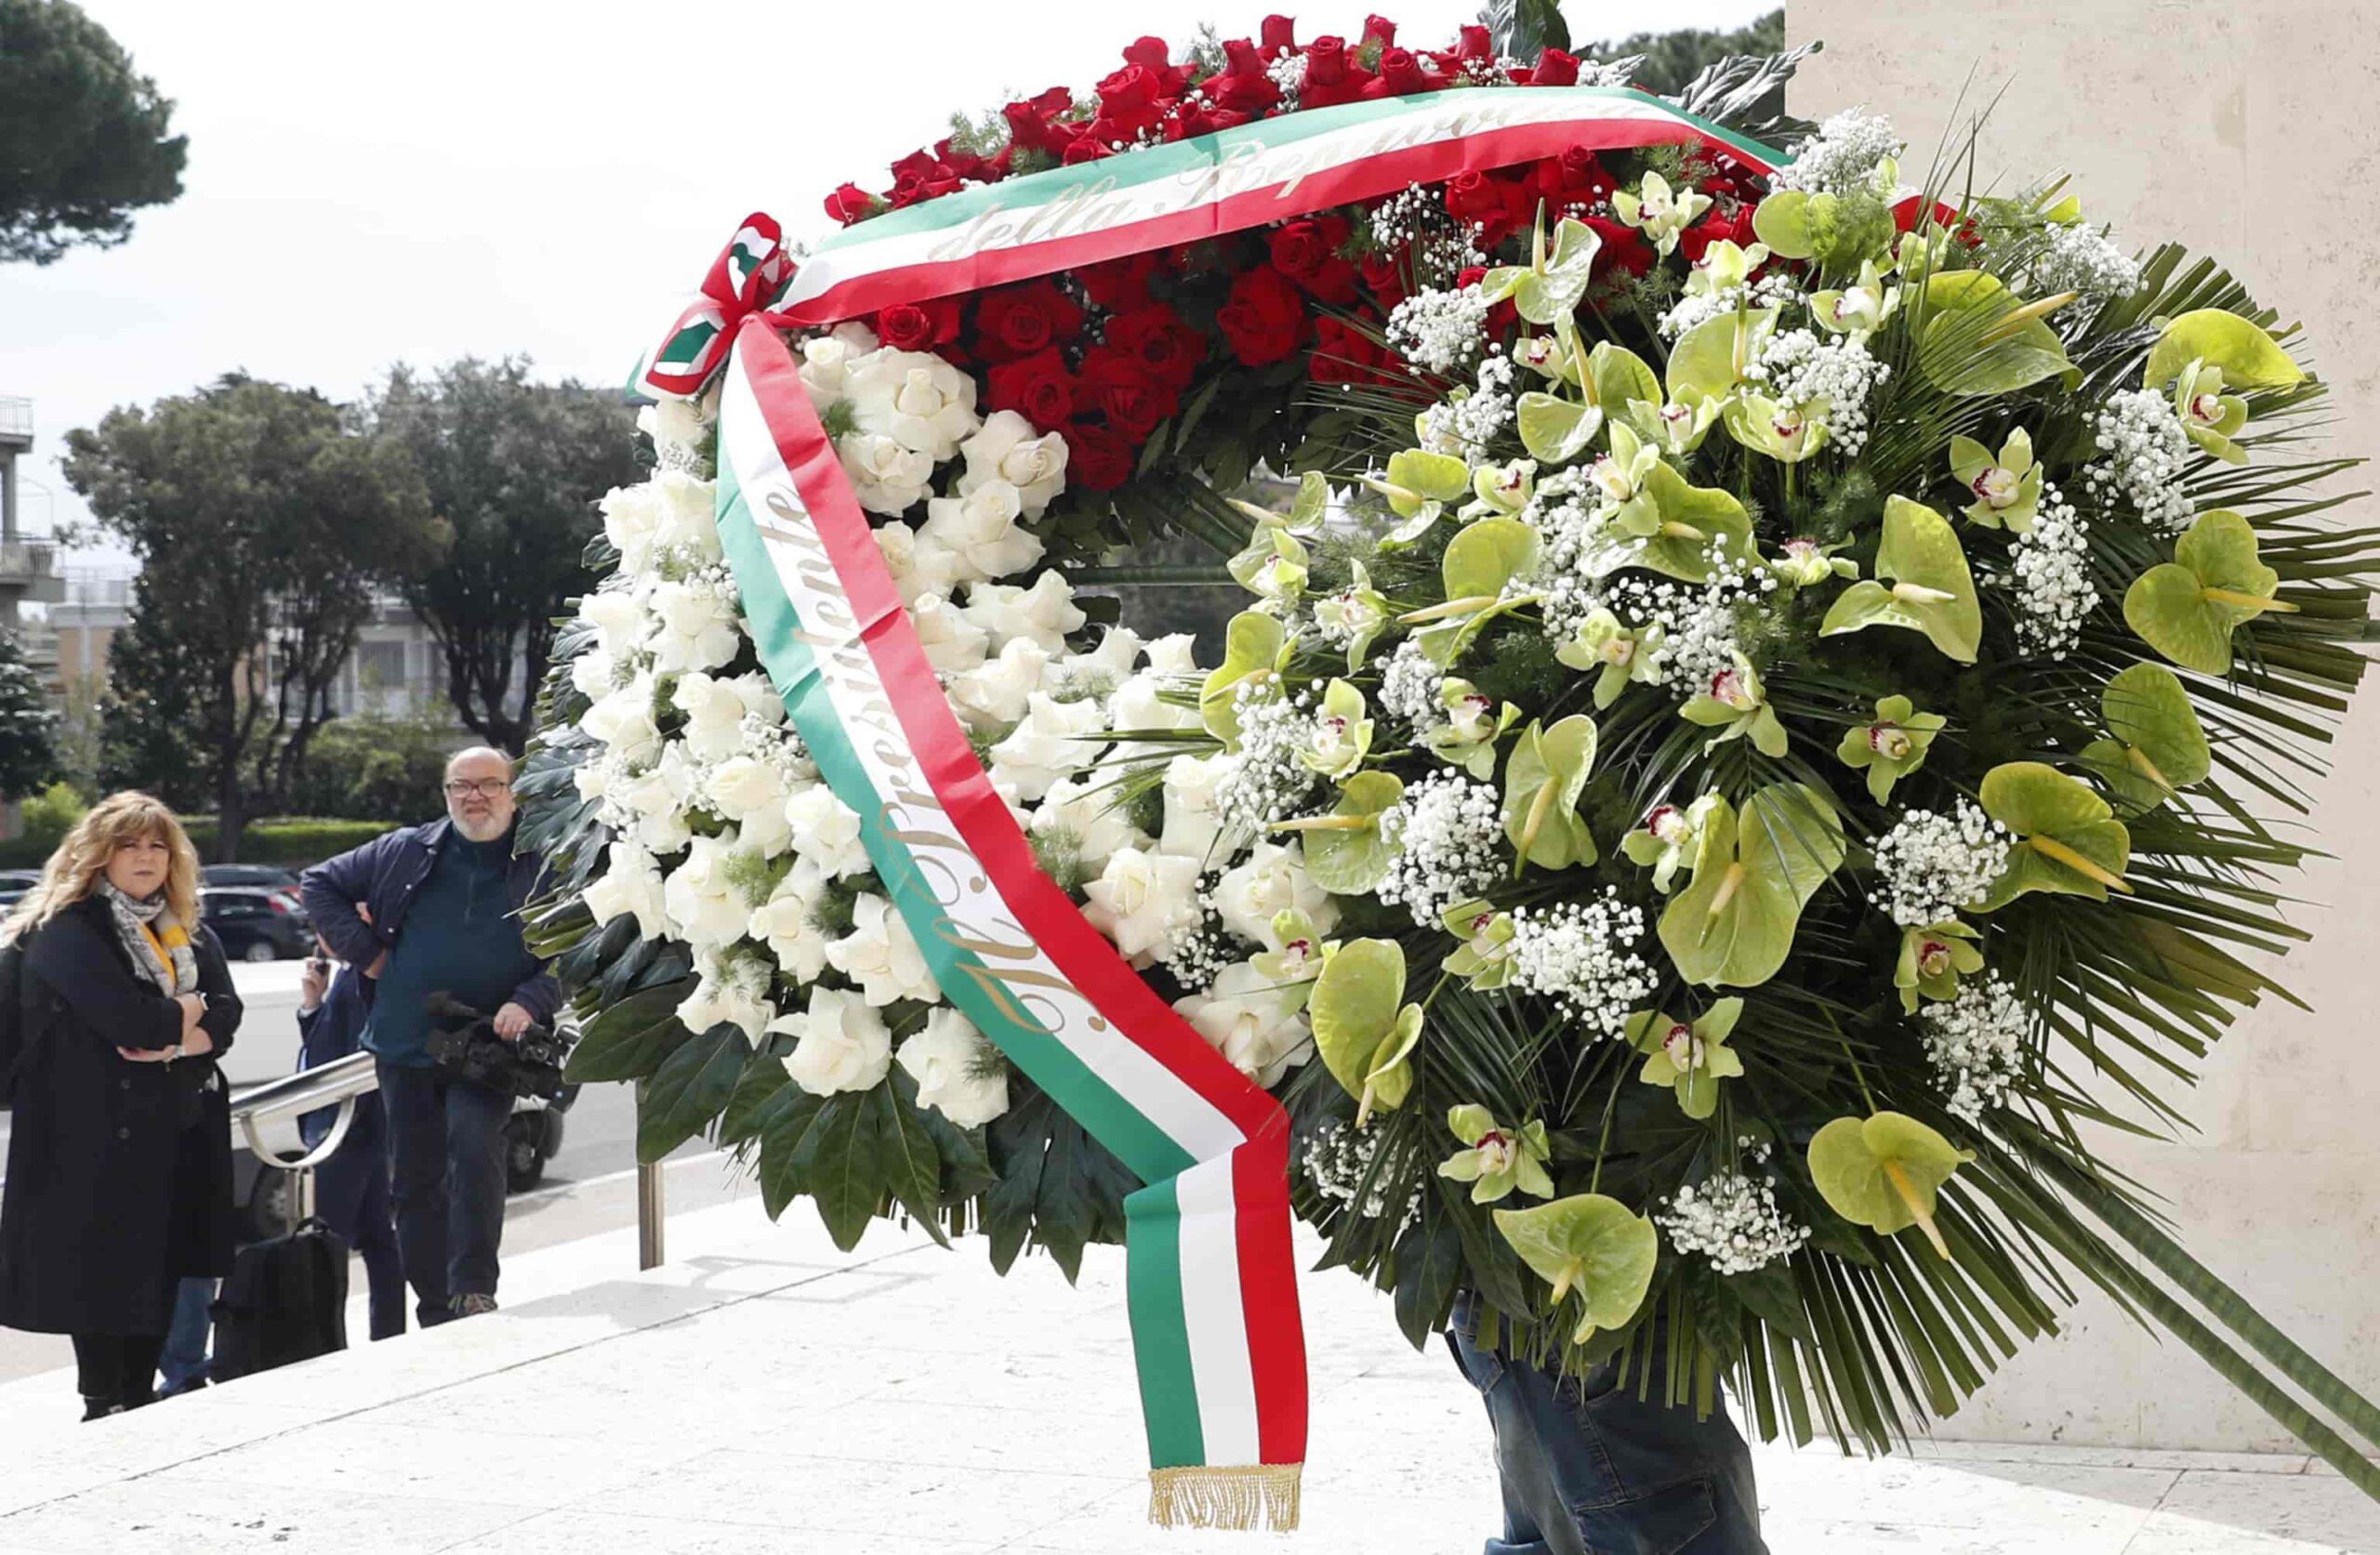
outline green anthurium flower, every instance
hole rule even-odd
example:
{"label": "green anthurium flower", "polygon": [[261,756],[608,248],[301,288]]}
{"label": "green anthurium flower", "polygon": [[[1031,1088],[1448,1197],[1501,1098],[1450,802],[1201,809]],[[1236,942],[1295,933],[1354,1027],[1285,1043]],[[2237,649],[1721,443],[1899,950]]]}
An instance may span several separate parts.
{"label": "green anthurium flower", "polygon": [[1472,899],[1448,906],[1441,917],[1443,925],[1461,943],[1444,961],[1447,973],[1463,978],[1472,990],[1482,991],[1504,986],[1511,974],[1511,948],[1517,928],[1510,914],[1498,910],[1484,900]]}
{"label": "green anthurium flower", "polygon": [[1681,866],[1690,870],[1699,853],[1705,828],[1712,812],[1726,802],[1716,794],[1705,794],[1682,808],[1665,804],[1657,806],[1622,838],[1621,850],[1633,863],[1653,868],[1655,888],[1666,895],[1672,889],[1673,877]]}
{"label": "green anthurium flower", "polygon": [[1976,498],[1963,515],[1981,528],[2006,528],[2018,534],[2030,534],[2037,515],[2044,473],[2035,461],[2030,435],[2020,427],[2013,430],[1996,455],[1980,441],[1963,436],[1953,437],[1950,449],[1951,474]]}
{"label": "green anthurium flower", "polygon": [[1440,564],[1444,601],[1398,617],[1402,624],[1428,626],[1420,636],[1421,645],[1433,661],[1442,666],[1451,664],[1466,644],[1489,619],[1535,601],[1536,595],[1506,597],[1506,586],[1526,575],[1536,566],[1540,545],[1539,532],[1528,523],[1512,518],[1493,517],[1472,521],[1450,541]]}
{"label": "green anthurium flower", "polygon": [[1875,566],[1878,579],[1855,583],[1836,599],[1820,626],[1821,637],[1858,631],[1872,626],[1893,626],[1923,632],[1937,648],[1961,664],[1974,664],[1980,642],[1981,614],[1972,576],[1961,545],[1949,521],[1930,509],[1896,494],[1886,502],[1882,540]]}
{"label": "green anthurium flower", "polygon": [[1570,669],[1599,671],[1592,700],[1598,710],[1609,707],[1632,681],[1652,683],[1661,679],[1665,656],[1665,629],[1657,622],[1637,629],[1625,628],[1609,610],[1597,606],[1582,620],[1570,640],[1556,649],[1556,659]]}
{"label": "green anthurium flower", "polygon": [[1645,441],[1673,457],[1681,458],[1699,448],[1721,417],[1722,406],[1718,400],[1705,394],[1689,403],[1674,401],[1631,400],[1624,410],[1630,423]]}
{"label": "green anthurium flower", "polygon": [[1236,746],[1238,731],[1236,703],[1243,686],[1259,686],[1276,678],[1286,665],[1293,644],[1279,619],[1250,610],[1236,615],[1227,626],[1224,661],[1201,683],[1200,712],[1207,730],[1229,747]]}
{"label": "green anthurium flower", "polygon": [[1638,537],[1606,527],[1583,547],[1577,567],[1586,576],[1598,578],[1630,566],[1638,566],[1687,582],[1707,582],[1712,573],[1714,549],[1731,570],[1748,570],[1756,560],[1749,515],[1736,495],[1722,489],[1694,487],[1666,463],[1655,463],[1644,482],[1659,511],[1660,523],[1653,534]]}
{"label": "green anthurium flower", "polygon": [[1550,1283],[1557,1309],[1574,1290],[1581,1298],[1582,1315],[1572,1336],[1573,1343],[1585,1344],[1598,1329],[1616,1329],[1630,1322],[1642,1305],[1658,1260],[1658,1233],[1649,1218],[1631,1213],[1620,1201],[1602,1194],[1581,1194],[1529,1208],[1492,1212],[1498,1230],[1529,1269]]}
{"label": "green anthurium flower", "polygon": [[2041,762],[2024,761],[2000,764],[1986,774],[1978,793],[1985,812],[2016,837],[2004,869],[1977,908],[1990,912],[2030,891],[2081,895],[2104,902],[2109,889],[2131,892],[2122,876],[2129,861],[2129,832],[2104,799],[2081,780]]}
{"label": "green anthurium flower", "polygon": [[1703,257],[1692,266],[1685,288],[1686,296],[1718,296],[1747,285],[1752,273],[1771,257],[1766,245],[1756,242],[1746,248],[1726,239],[1708,244]]}
{"label": "green anthurium flower", "polygon": [[[1849,272],[1869,260],[1887,254],[1894,243],[1896,227],[1885,199],[1892,191],[1872,189],[1842,194],[1780,191],[1764,199],[1754,212],[1754,233],[1780,257],[1817,260],[1829,272]],[[1879,167],[1893,165],[1889,159]]]}
{"label": "green anthurium flower", "polygon": [[1329,634],[1346,640],[1348,674],[1358,673],[1371,644],[1390,625],[1394,613],[1386,598],[1372,588],[1366,566],[1357,560],[1350,563],[1351,580],[1347,586],[1317,600],[1314,609],[1317,620]]}
{"label": "green anthurium flower", "polygon": [[1916,1012],[1922,996],[1942,1002],[1956,997],[1959,978],[1979,972],[1985,962],[1974,942],[1979,937],[1977,930],[1955,920],[1905,929],[1893,978],[1905,1014]]}
{"label": "green anthurium flower", "polygon": [[1841,822],[1829,797],[1804,784],[1775,783],[1750,796],[1740,815],[1716,796],[1700,829],[1692,882],[1662,914],[1659,935],[1683,977],[1698,983],[1751,987],[1773,978],[1790,953],[1800,913],[1818,886],[1843,863],[1846,850]]}
{"label": "green anthurium flower", "polygon": [[1464,1104],[1450,1108],[1448,1119],[1449,1128],[1466,1148],[1441,1164],[1438,1175],[1450,1180],[1473,1182],[1472,1203],[1495,1204],[1517,1190],[1536,1198],[1551,1198],[1554,1188],[1544,1166],[1551,1157],[1542,1121],[1533,1122],[1517,1130],[1504,1130],[1483,1105]]}
{"label": "green anthurium flower", "polygon": [[1370,749],[1374,724],[1366,715],[1366,701],[1361,692],[1344,680],[1333,679],[1327,686],[1305,746],[1298,753],[1301,763],[1309,770],[1339,783],[1358,769]]}
{"label": "green anthurium flower", "polygon": [[1584,222],[1567,217],[1558,222],[1550,254],[1541,213],[1532,234],[1532,254],[1530,265],[1490,269],[1480,282],[1483,296],[1489,304],[1510,299],[1523,319],[1542,326],[1571,319],[1584,297],[1601,244],[1600,235]]}
{"label": "green anthurium flower", "polygon": [[1661,521],[1657,499],[1646,487],[1653,469],[1661,463],[1658,448],[1642,443],[1629,425],[1617,421],[1610,426],[1610,451],[1596,459],[1589,468],[1588,481],[1600,498],[1599,513],[1606,524],[1632,536],[1645,537],[1659,532]]}
{"label": "green anthurium flower", "polygon": [[1788,747],[1788,734],[1766,701],[1759,675],[1742,652],[1731,652],[1732,665],[1712,677],[1708,690],[1686,702],[1678,711],[1689,723],[1720,729],[1712,745],[1748,735],[1756,750],[1772,758],[1782,758]]}
{"label": "green anthurium flower", "polygon": [[1510,516],[1521,513],[1528,505],[1534,494],[1534,477],[1538,466],[1532,458],[1479,468],[1473,475],[1474,503],[1465,507],[1466,516]]}
{"label": "green anthurium flower", "polygon": [[1447,505],[1464,496],[1471,489],[1471,468],[1462,458],[1409,448],[1392,455],[1382,476],[1366,476],[1362,482],[1386,498],[1393,512],[1403,521],[1389,533],[1385,541],[1406,545],[1427,531],[1444,512]]}
{"label": "green anthurium flower", "polygon": [[1448,717],[1448,722],[1429,731],[1422,741],[1435,754],[1477,779],[1485,779],[1493,771],[1496,742],[1520,718],[1520,709],[1509,703],[1500,705],[1465,679],[1450,678],[1442,682],[1438,701]]}
{"label": "green anthurium flower", "polygon": [[1837,752],[1839,759],[1853,770],[1866,770],[1869,793],[1878,805],[1885,804],[1896,782],[1923,766],[1932,741],[1948,720],[1941,715],[1917,712],[1909,697],[1894,695],[1877,702],[1875,721],[1847,730]]}
{"label": "green anthurium flower", "polygon": [[1829,1206],[1846,1219],[1887,1235],[1918,1225],[1939,1255],[1947,1260],[1950,1254],[1934,1219],[1938,1189],[1974,1153],[1955,1148],[1937,1130],[1903,1114],[1882,1112],[1865,1119],[1844,1117],[1829,1122],[1813,1139],[1806,1153],[1813,1181]]}
{"label": "green anthurium flower", "polygon": [[1764,394],[1741,390],[1723,410],[1722,422],[1739,444],[1786,464],[1796,464],[1822,451],[1830,440],[1829,404],[1822,399],[1799,402],[1781,402]]}
{"label": "green anthurium flower", "polygon": [[1712,205],[1712,198],[1690,191],[1674,191],[1660,175],[1647,171],[1635,191],[1615,191],[1611,203],[1624,224],[1641,231],[1664,257],[1674,251],[1682,231]]}
{"label": "green anthurium flower", "polygon": [[1605,424],[1606,414],[1602,406],[1531,389],[1521,394],[1515,402],[1515,426],[1524,447],[1532,457],[1548,465],[1564,465],[1574,460],[1587,449]]}
{"label": "green anthurium flower", "polygon": [[1504,832],[1516,852],[1515,874],[1530,863],[1546,869],[1592,864],[1599,855],[1586,821],[1576,809],[1592,770],[1598,736],[1593,719],[1574,714],[1545,729],[1535,719],[1523,731],[1506,766],[1501,810]]}
{"label": "green anthurium flower", "polygon": [[1856,562],[1833,554],[1845,545],[1823,546],[1814,539],[1797,538],[1787,541],[1781,548],[1781,555],[1769,560],[1768,569],[1782,581],[1799,587],[1807,587],[1837,578],[1851,579],[1858,575]]}
{"label": "green anthurium flower", "polygon": [[1412,1081],[1409,1059],[1421,1036],[1423,1014],[1421,1005],[1403,1002],[1407,968],[1402,949],[1392,940],[1364,939],[1348,942],[1329,956],[1311,994],[1308,1009],[1317,1050],[1329,1073],[1358,1102],[1355,1125],[1361,1129],[1374,1109],[1394,1110],[1408,1098]]}
{"label": "green anthurium flower", "polygon": [[2256,390],[2290,388],[2303,381],[2306,375],[2270,334],[2245,318],[2223,309],[2189,311],[2167,323],[2144,364],[2142,387],[2161,390],[2178,380],[2192,362],[2219,369],[2225,382],[2239,389]]}
{"label": "green anthurium flower", "polygon": [[2169,669],[2146,663],[2131,665],[2111,679],[2101,699],[2101,711],[2113,738],[2092,741],[2079,754],[2130,812],[2145,812],[2183,789],[2202,781],[2211,771],[2211,745],[2184,686]]}
{"label": "green anthurium flower", "polygon": [[1323,521],[1329,507],[1330,494],[1326,477],[1319,471],[1307,471],[1300,479],[1298,491],[1287,514],[1237,498],[1227,498],[1230,505],[1258,527],[1286,525],[1293,530],[1311,531]]}
{"label": "green anthurium flower", "polygon": [[1260,975],[1277,986],[1291,1009],[1303,1009],[1311,995],[1312,986],[1338,947],[1338,942],[1323,940],[1307,914],[1291,909],[1275,914],[1270,926],[1280,949],[1256,954],[1250,960]]}
{"label": "green anthurium flower", "polygon": [[2206,675],[2228,675],[2232,662],[2231,637],[2238,626],[2267,612],[2295,613],[2297,605],[2274,599],[2280,574],[2258,560],[2258,546],[2254,528],[2237,512],[2217,509],[2202,515],[2176,543],[2174,561],[2150,568],[2128,587],[2122,606],[2125,621],[2137,635],[2171,661]]}
{"label": "green anthurium flower", "polygon": [[1329,813],[1273,823],[1269,831],[1302,833],[1305,868],[1316,886],[1336,895],[1362,896],[1376,889],[1401,850],[1382,830],[1382,818],[1396,806],[1403,795],[1403,782],[1389,771],[1360,771],[1343,780],[1336,805]]}
{"label": "green anthurium flower", "polygon": [[2221,367],[2193,361],[2175,381],[2175,409],[2187,435],[2201,450],[2224,462],[2236,465],[2247,463],[2247,451],[2233,441],[2249,420],[2249,408],[2243,397],[2224,393],[2224,376]]}
{"label": "green anthurium flower", "polygon": [[1853,343],[1864,343],[1898,310],[1901,289],[1887,283],[1874,259],[1862,260],[1858,280],[1848,287],[1818,291],[1810,297],[1810,313],[1821,329],[1848,337]]}
{"label": "green anthurium flower", "polygon": [[1668,400],[1684,404],[1698,404],[1704,397],[1725,402],[1739,391],[1750,365],[1757,359],[1777,329],[1778,310],[1772,308],[1724,313],[1706,320],[1687,331],[1673,347],[1667,366]]}
{"label": "green anthurium flower", "polygon": [[1628,1017],[1623,1034],[1637,1050],[1647,1055],[1638,1075],[1640,1082],[1673,1087],[1680,1108],[1687,1117],[1699,1120],[1711,1117],[1717,1108],[1720,1081],[1745,1074],[1740,1057],[1726,1045],[1744,1008],[1740,997],[1718,999],[1704,1014],[1688,1024],[1659,1010],[1638,1011]]}
{"label": "green anthurium flower", "polygon": [[1309,557],[1305,546],[1277,521],[1261,526],[1252,534],[1248,547],[1226,564],[1233,579],[1271,606],[1292,606],[1302,599],[1309,573]]}
{"label": "green anthurium flower", "polygon": [[2010,394],[2049,377],[2073,372],[2064,343],[2044,317],[2076,299],[2071,291],[2029,301],[2016,297],[1997,278],[1980,270],[1937,270],[1924,281],[1927,319],[1918,353],[1919,367],[1935,388],[1950,396],[1976,397]]}

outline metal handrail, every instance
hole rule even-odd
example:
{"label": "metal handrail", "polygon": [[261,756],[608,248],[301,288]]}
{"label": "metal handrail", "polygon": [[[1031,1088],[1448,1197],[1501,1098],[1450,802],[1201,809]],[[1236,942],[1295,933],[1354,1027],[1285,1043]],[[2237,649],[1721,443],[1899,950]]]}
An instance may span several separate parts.
{"label": "metal handrail", "polygon": [[[231,1097],[231,1111],[251,1153],[267,1165],[291,1173],[311,1171],[338,1149],[352,1124],[358,1100],[379,1088],[376,1064],[372,1054],[360,1051],[318,1067],[250,1087]],[[295,1160],[284,1159],[262,1142],[258,1125],[290,1119],[335,1105],[338,1110],[331,1129],[320,1144]]]}

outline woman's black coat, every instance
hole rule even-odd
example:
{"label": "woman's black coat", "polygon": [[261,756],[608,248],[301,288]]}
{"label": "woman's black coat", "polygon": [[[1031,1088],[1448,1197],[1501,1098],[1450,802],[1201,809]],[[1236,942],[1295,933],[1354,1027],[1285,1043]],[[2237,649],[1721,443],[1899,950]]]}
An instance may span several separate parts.
{"label": "woman's black coat", "polygon": [[[102,898],[93,896],[59,911],[27,943],[22,974],[23,1049],[15,1094],[5,1193],[0,1195],[0,1326],[51,1333],[165,1334],[178,1276],[228,1274],[234,1232],[228,1095],[210,1056],[161,1063],[126,1061],[115,1049],[162,1050],[180,1039],[182,1011],[133,966]],[[199,986],[209,1006],[201,1022],[218,1053],[230,1046],[242,1014],[221,947],[201,925],[192,930]]]}

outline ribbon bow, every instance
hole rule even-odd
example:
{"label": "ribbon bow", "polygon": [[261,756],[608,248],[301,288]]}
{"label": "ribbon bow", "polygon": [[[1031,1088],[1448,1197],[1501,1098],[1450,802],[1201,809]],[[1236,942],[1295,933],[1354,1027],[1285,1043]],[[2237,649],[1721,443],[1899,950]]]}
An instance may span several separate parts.
{"label": "ribbon bow", "polygon": [[746,317],[767,310],[778,300],[793,278],[795,265],[783,247],[779,222],[762,212],[747,217],[707,271],[698,297],[681,312],[641,376],[641,384],[646,390],[680,397],[695,396],[725,361],[737,327]]}

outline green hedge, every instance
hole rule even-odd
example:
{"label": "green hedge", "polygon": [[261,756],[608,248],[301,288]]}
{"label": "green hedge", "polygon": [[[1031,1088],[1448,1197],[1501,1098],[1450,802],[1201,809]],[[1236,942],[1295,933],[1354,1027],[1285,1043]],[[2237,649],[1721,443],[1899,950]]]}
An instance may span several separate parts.
{"label": "green hedge", "polygon": [[[242,863],[305,867],[343,852],[391,829],[390,823],[304,817],[265,819],[250,823],[243,831],[240,852]],[[27,835],[0,841],[0,868],[39,868],[55,848],[57,839]],[[218,835],[217,823],[212,817],[186,817],[183,824],[203,862],[213,862]]]}

